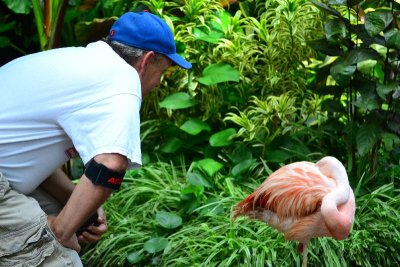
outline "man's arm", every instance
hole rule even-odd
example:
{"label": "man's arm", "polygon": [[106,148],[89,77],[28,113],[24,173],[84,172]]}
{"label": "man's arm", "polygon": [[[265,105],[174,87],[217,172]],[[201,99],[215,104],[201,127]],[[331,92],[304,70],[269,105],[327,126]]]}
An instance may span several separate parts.
{"label": "man's arm", "polygon": [[[77,241],[75,234],[76,230],[106,201],[113,191],[105,187],[93,184],[84,174],[75,188],[66,204],[60,213],[55,219],[49,220],[50,226],[57,238],[59,242],[65,246],[79,251],[80,247]],[[126,157],[118,154],[102,154],[94,157],[94,160],[110,169],[118,172],[126,170],[128,163]]]}

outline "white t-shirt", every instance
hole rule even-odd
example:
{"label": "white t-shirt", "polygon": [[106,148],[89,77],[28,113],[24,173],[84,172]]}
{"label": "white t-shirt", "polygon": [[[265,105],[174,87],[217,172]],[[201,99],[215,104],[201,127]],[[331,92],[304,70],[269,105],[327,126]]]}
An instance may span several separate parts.
{"label": "white t-shirt", "polygon": [[141,164],[140,135],[140,121],[139,114],[141,102],[141,86],[138,74],[134,68],[128,64],[120,57],[102,40],[83,47],[61,48],[26,56],[16,59],[0,68],[0,170],[15,190],[26,194],[31,192],[57,168],[62,166],[69,158],[74,146],[85,164],[96,155],[103,153],[118,153],[128,157],[130,168]]}

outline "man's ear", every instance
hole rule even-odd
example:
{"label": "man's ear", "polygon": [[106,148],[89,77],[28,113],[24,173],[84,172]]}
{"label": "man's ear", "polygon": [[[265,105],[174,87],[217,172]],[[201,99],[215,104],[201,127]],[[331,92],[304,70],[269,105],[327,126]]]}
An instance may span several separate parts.
{"label": "man's ear", "polygon": [[155,55],[156,55],[154,51],[149,51],[144,54],[137,63],[136,65],[136,69],[141,77],[146,71],[148,66]]}

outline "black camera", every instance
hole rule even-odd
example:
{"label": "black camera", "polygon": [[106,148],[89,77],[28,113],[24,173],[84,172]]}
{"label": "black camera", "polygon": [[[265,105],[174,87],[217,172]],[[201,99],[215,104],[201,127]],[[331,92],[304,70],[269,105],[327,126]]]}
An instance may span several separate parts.
{"label": "black camera", "polygon": [[83,233],[81,232],[88,231],[87,228],[92,225],[96,226],[100,225],[98,223],[98,217],[99,217],[97,212],[91,216],[76,232],[77,237]]}

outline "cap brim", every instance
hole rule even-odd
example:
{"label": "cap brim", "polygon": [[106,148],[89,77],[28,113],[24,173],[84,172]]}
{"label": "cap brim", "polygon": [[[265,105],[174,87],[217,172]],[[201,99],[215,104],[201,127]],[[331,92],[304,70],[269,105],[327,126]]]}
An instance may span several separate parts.
{"label": "cap brim", "polygon": [[179,55],[176,52],[175,54],[171,54],[165,55],[170,59],[177,65],[184,69],[190,69],[192,68],[192,64],[184,59]]}

